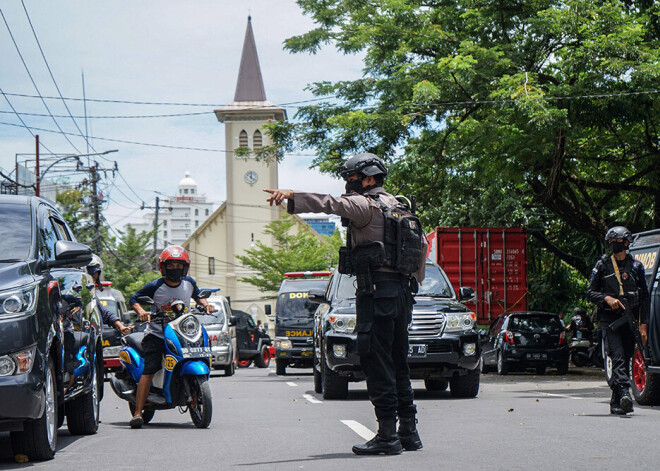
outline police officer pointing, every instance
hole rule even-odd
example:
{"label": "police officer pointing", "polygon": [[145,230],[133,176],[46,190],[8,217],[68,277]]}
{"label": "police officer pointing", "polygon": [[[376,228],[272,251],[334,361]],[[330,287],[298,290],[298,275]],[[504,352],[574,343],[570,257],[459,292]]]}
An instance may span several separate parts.
{"label": "police officer pointing", "polygon": [[[419,450],[423,446],[416,428],[416,409],[407,361],[408,345],[408,326],[412,319],[413,291],[424,276],[427,243],[418,220],[393,196],[381,188],[388,171],[380,158],[373,154],[365,153],[352,156],[342,167],[340,172],[346,183],[347,193],[337,198],[330,195],[296,192],[289,190],[264,190],[272,195],[266,200],[272,205],[280,205],[287,198],[289,213],[319,212],[339,215],[348,226],[347,245],[340,250],[339,272],[357,276],[357,320],[356,324],[357,346],[362,368],[366,375],[367,389],[379,425],[377,435],[366,443],[353,446],[352,451],[357,454],[399,454],[403,450]],[[398,434],[396,427],[397,416],[399,420]],[[397,244],[397,240],[406,242]]]}
{"label": "police officer pointing", "polygon": [[612,257],[605,254],[597,263],[592,272],[586,298],[598,307],[597,317],[600,322],[604,340],[607,345],[607,352],[612,362],[612,378],[611,382],[612,396],[610,403],[610,413],[624,415],[633,411],[633,402],[630,393],[629,363],[634,352],[636,332],[631,329],[632,323],[624,316],[629,316],[639,323],[639,334],[643,343],[647,342],[647,329],[649,314],[649,294],[645,279],[644,266],[627,253],[627,248],[632,240],[632,233],[624,226],[614,226],[607,231],[605,241],[613,253]]}

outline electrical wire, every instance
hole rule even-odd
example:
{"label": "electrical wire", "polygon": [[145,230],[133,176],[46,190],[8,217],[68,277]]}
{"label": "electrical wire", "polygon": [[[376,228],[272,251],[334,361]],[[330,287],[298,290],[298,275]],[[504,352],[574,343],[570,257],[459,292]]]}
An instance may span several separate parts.
{"label": "electrical wire", "polygon": [[73,122],[78,131],[80,135],[86,142],[89,147],[93,149],[94,152],[97,152],[89,141],[88,137],[84,135],[78,124],[74,118],[66,102],[63,97],[46,57],[33,25],[25,4],[24,0],[21,0],[22,5],[31,29],[37,44],[42,57],[58,94],[62,101],[69,116]]}
{"label": "electrical wire", "polygon": [[4,14],[0,8],[0,13],[6,26],[13,43],[19,56],[30,79],[34,87],[44,106],[48,112],[60,132],[69,143],[76,151],[79,155],[81,152],[69,138],[66,132],[64,132],[56,118],[53,116],[51,111],[41,93],[31,73],[16,41],[9,25]]}

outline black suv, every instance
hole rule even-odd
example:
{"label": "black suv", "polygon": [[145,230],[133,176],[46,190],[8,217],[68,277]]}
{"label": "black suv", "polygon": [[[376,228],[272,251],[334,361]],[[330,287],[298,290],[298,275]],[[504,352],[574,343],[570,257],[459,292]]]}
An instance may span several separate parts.
{"label": "black suv", "polygon": [[94,286],[84,267],[91,261],[92,253],[89,247],[77,242],[62,217],[52,205],[39,198],[3,195],[0,199],[0,316],[0,431],[10,431],[14,454],[26,454],[30,460],[52,459],[57,449],[57,430],[66,417],[69,430],[72,434],[91,434],[97,431],[99,420],[99,404],[103,390],[103,364],[100,316],[93,302]]}
{"label": "black suv", "polygon": [[256,366],[260,368],[265,368],[269,366],[270,362],[270,352],[269,347],[272,341],[269,335],[258,327],[249,313],[239,310],[232,309],[232,314],[229,323],[236,326],[236,337],[237,359],[239,366],[248,367],[253,360]]}
{"label": "black suv", "polygon": [[[456,295],[443,270],[436,264],[427,262],[425,280],[420,286],[413,309],[413,320],[409,330],[409,347],[408,362],[412,379],[424,379],[426,389],[430,391],[445,391],[449,385],[453,397],[475,397],[479,391],[481,346],[479,334],[475,329],[476,315],[458,302]],[[355,278],[335,272],[324,295],[312,289],[309,294],[310,300],[321,302],[314,316],[314,389],[326,399],[342,399],[348,396],[348,381],[359,381],[365,378],[356,349],[355,318]],[[469,288],[461,288],[462,300],[471,298],[475,292]]]}

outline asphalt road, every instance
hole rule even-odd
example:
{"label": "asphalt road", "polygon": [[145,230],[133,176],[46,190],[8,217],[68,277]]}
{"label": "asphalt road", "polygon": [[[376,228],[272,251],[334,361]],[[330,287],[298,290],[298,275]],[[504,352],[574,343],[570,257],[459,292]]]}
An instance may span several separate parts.
{"label": "asphalt road", "polygon": [[349,469],[372,470],[457,470],[657,469],[660,458],[660,408],[636,406],[634,415],[619,417],[609,415],[609,390],[601,374],[593,369],[571,370],[567,376],[547,375],[483,375],[479,397],[474,399],[453,399],[448,392],[428,394],[419,380],[414,382],[423,450],[395,456],[366,457],[353,455],[351,446],[372,437],[376,424],[363,382],[351,384],[348,401],[327,401],[314,393],[310,370],[289,370],[287,376],[277,377],[272,369],[252,368],[237,370],[236,376],[226,378],[214,373],[210,381],[214,404],[213,422],[208,430],[195,429],[188,416],[173,410],[157,412],[152,423],[137,431],[127,427],[130,416],[126,403],[117,398],[106,383],[106,395],[102,403],[102,423],[97,435],[84,437],[71,436],[64,425],[59,432],[59,449],[54,462],[16,464],[11,454],[8,434],[0,432],[0,469],[103,470],[141,469],[166,470],[180,469],[211,470],[235,469],[254,470],[326,470]]}

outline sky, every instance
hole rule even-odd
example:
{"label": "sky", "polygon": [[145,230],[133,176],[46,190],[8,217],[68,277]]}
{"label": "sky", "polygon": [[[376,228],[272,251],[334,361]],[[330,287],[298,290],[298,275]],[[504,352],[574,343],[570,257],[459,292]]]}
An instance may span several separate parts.
{"label": "sky", "polygon": [[[315,55],[289,53],[282,48],[284,39],[307,32],[315,26],[310,18],[304,16],[293,0],[145,0],[137,1],[47,0],[0,0],[0,96],[0,166],[5,174],[14,171],[15,162],[33,158],[36,133],[41,138],[42,170],[56,159],[72,154],[115,152],[82,158],[96,160],[101,168],[112,169],[116,160],[119,172],[108,172],[100,185],[106,201],[103,213],[112,226],[120,229],[127,223],[140,221],[146,212],[139,209],[142,201],[149,207],[158,193],[175,195],[177,184],[188,170],[198,185],[198,191],[218,205],[225,199],[224,128],[211,111],[233,100],[248,14],[252,16],[252,24],[268,101],[284,107],[292,120],[298,105],[286,105],[314,98],[305,86],[317,81],[351,80],[362,76],[361,56],[343,55],[330,46]],[[279,169],[280,188],[341,194],[344,182],[309,168],[314,152],[309,150],[286,156]],[[55,177],[78,183],[86,174],[75,170],[75,160],[66,158],[51,167],[45,178]],[[199,104],[204,106],[154,105],[119,103],[134,102]],[[126,116],[145,116],[198,113],[192,116],[132,118]],[[208,151],[165,148],[161,145],[212,150]],[[68,110],[59,98],[60,92],[67,100]],[[83,72],[86,102],[83,102]],[[89,147],[84,134],[91,136]],[[159,145],[150,146],[117,141]]]}

